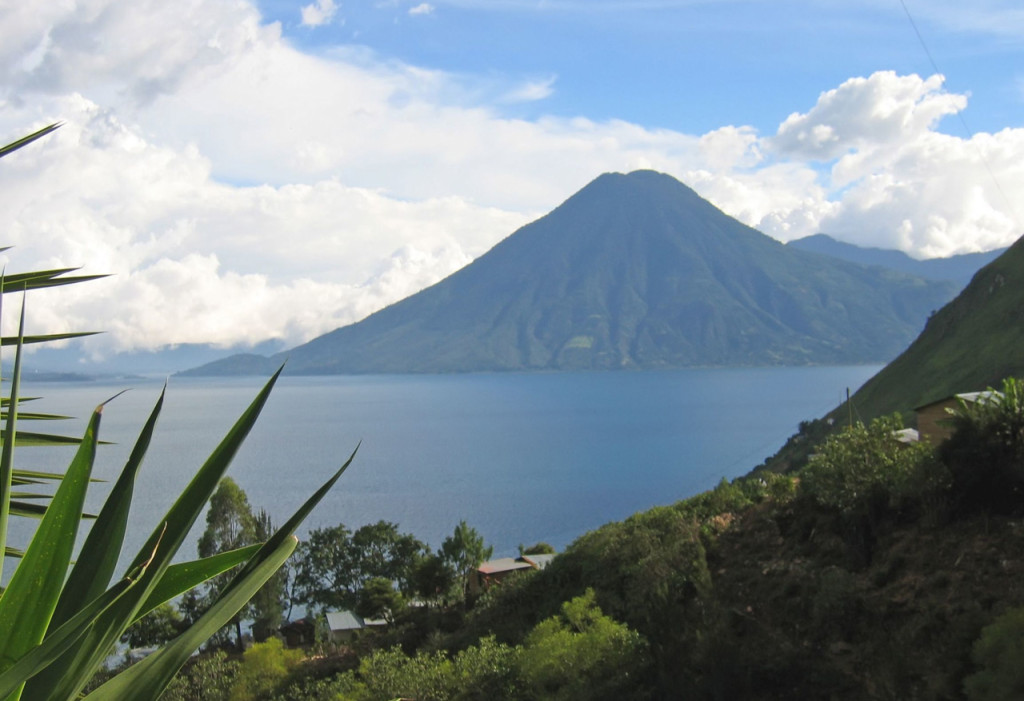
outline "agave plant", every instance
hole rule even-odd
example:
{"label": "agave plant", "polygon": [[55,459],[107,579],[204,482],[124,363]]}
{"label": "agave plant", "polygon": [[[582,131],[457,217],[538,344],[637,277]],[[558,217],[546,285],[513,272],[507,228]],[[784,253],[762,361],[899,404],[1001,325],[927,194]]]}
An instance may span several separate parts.
{"label": "agave plant", "polygon": [[[353,460],[355,452],[272,537],[264,543],[185,563],[170,564],[257,418],[282,370],[269,380],[153,530],[122,576],[114,577],[126,530],[135,478],[150,443],[164,399],[163,391],[73,563],[74,546],[96,453],[103,404],[96,408],[81,440],[18,432],[17,419],[57,417],[20,412],[21,361],[24,344],[78,335],[27,337],[24,333],[25,305],[23,296],[18,336],[1,340],[16,349],[9,396],[4,402],[2,445],[0,453],[0,545],[9,556],[17,557],[16,568],[0,598],[0,699],[75,699],[114,649],[123,632],[147,612],[215,576],[241,564],[237,574],[203,616],[171,642],[90,693],[87,700],[155,700],[180,667],[201,644],[235,615],[296,548],[295,530]],[[62,476],[14,469],[15,446],[56,442],[76,442],[79,448]],[[0,287],[3,293],[84,281],[96,276],[70,276],[68,269],[5,277]],[[7,548],[7,525],[10,515],[38,515],[39,524],[24,553]],[[60,480],[48,504],[25,502],[25,493],[12,491],[45,478]],[[0,149],[0,158],[55,130],[56,123]]]}

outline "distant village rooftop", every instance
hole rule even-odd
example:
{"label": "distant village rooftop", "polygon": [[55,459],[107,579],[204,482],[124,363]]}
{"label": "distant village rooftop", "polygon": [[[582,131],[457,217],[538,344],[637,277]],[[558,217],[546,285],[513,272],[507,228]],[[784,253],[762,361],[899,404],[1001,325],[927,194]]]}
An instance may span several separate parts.
{"label": "distant village rooftop", "polygon": [[514,572],[520,571],[545,569],[558,554],[551,553],[549,554],[539,554],[523,555],[517,558],[506,557],[488,561],[481,563],[471,574],[469,582],[470,590],[475,593],[486,589],[492,585],[499,582],[505,577]]}

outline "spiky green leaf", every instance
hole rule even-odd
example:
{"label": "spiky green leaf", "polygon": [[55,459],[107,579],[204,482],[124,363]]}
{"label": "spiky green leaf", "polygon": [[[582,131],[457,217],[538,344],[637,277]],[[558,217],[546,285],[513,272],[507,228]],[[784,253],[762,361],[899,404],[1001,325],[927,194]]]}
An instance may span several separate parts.
{"label": "spiky green leaf", "polygon": [[7,155],[58,129],[63,124],[59,122],[53,123],[33,133],[7,145],[0,147],[0,158]]}
{"label": "spiky green leaf", "polygon": [[27,687],[30,699],[73,699],[103,662],[124,631],[135,619],[135,614],[163,576],[170,562],[205,506],[238,449],[254,424],[281,372],[283,366],[271,378],[207,460],[167,513],[161,525],[151,536],[132,564],[134,568],[148,558],[156,543],[160,542],[152,563],[138,586],[100,616],[77,650],[63,656],[51,665],[46,674],[35,677]]}
{"label": "spiky green leaf", "polygon": [[111,581],[123,544],[136,476],[149,446],[164,400],[166,389],[165,385],[133,448],[131,453],[117,481],[112,488],[96,521],[92,526],[62,593],[50,625],[51,630],[69,620],[83,604],[99,595]]}

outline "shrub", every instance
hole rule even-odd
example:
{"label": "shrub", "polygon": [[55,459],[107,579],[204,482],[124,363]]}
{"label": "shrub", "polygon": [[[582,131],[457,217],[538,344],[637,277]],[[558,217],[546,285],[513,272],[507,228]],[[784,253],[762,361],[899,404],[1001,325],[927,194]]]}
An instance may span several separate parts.
{"label": "shrub", "polygon": [[241,663],[230,659],[224,651],[219,650],[212,653],[194,658],[180,671],[168,685],[159,701],[228,701]]}
{"label": "shrub", "polygon": [[492,635],[480,640],[478,644],[460,651],[453,660],[454,683],[455,687],[452,698],[458,701],[489,701],[493,699],[515,699],[523,697],[521,678],[518,670],[519,648],[497,642]]}
{"label": "shrub", "polygon": [[845,636],[852,634],[861,606],[861,600],[857,590],[856,578],[850,573],[838,567],[828,567],[818,575],[817,588],[812,600],[812,614],[817,633],[823,636],[834,635]]}
{"label": "shrub", "polygon": [[903,428],[901,417],[894,415],[873,420],[867,427],[859,423],[828,439],[800,473],[800,492],[821,506],[845,514],[861,513],[900,508],[931,488],[942,489],[941,469],[929,444],[925,442],[906,444],[897,441],[893,433]]}
{"label": "shrub", "polygon": [[973,647],[972,659],[980,670],[965,680],[964,689],[969,701],[1013,701],[1024,698],[1024,649],[1024,607],[1009,610],[984,629]]}
{"label": "shrub", "polygon": [[265,642],[256,644],[244,653],[228,701],[251,701],[268,697],[287,680],[292,670],[302,662],[304,655],[302,651],[285,649],[280,639],[270,638]]}
{"label": "shrub", "polygon": [[360,663],[358,677],[365,686],[368,698],[393,699],[403,697],[415,698],[419,701],[441,701],[449,698],[456,683],[455,674],[452,663],[443,652],[428,653],[421,652],[412,657],[406,656],[398,646],[389,649],[376,651]]}
{"label": "shrub", "polygon": [[862,567],[870,561],[879,530],[889,521],[916,517],[944,503],[948,488],[948,475],[930,444],[923,442],[905,444],[897,441],[894,433],[902,428],[902,421],[898,415],[873,420],[869,427],[859,423],[828,439],[800,473],[799,495],[830,515],[821,523],[836,530],[846,545],[851,566]]}
{"label": "shrub", "polygon": [[966,402],[962,401],[952,417],[954,433],[941,447],[940,454],[951,473],[953,491],[958,509],[964,512],[1012,513],[1022,511],[1024,496],[1024,381],[1008,377],[1003,383],[1001,393],[993,393],[987,401]]}
{"label": "shrub", "polygon": [[693,519],[671,507],[656,507],[617,523],[608,524],[581,537],[536,577],[538,584],[561,583],[561,600],[580,595],[589,587],[594,589],[597,603],[605,613],[643,635],[650,645],[652,661],[663,693],[680,688],[683,669],[681,662],[690,652],[703,624],[703,601],[711,592],[711,580],[699,526]]}
{"label": "shrub", "polygon": [[717,486],[713,489],[699,494],[677,503],[674,508],[689,517],[696,519],[699,523],[704,524],[714,517],[726,513],[736,512],[751,505],[758,496],[755,484],[747,486],[744,480],[737,480],[731,483],[723,477]]}
{"label": "shrub", "polygon": [[640,635],[603,614],[596,604],[594,590],[588,589],[584,595],[565,603],[560,614],[543,621],[528,635],[520,655],[520,670],[524,681],[540,699],[560,700],[587,699],[623,699],[640,692],[636,679],[642,678],[646,664],[646,644]]}

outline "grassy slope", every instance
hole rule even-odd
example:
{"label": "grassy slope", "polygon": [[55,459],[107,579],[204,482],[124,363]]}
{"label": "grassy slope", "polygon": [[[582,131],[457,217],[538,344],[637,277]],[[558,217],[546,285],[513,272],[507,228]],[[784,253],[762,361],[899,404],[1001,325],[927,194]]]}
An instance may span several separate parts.
{"label": "grassy slope", "polygon": [[863,386],[851,400],[863,420],[894,412],[907,412],[918,406],[956,393],[998,386],[1004,377],[1024,374],[1024,239],[1018,241],[1000,257],[979,271],[961,295],[933,316],[920,336],[907,350]]}

